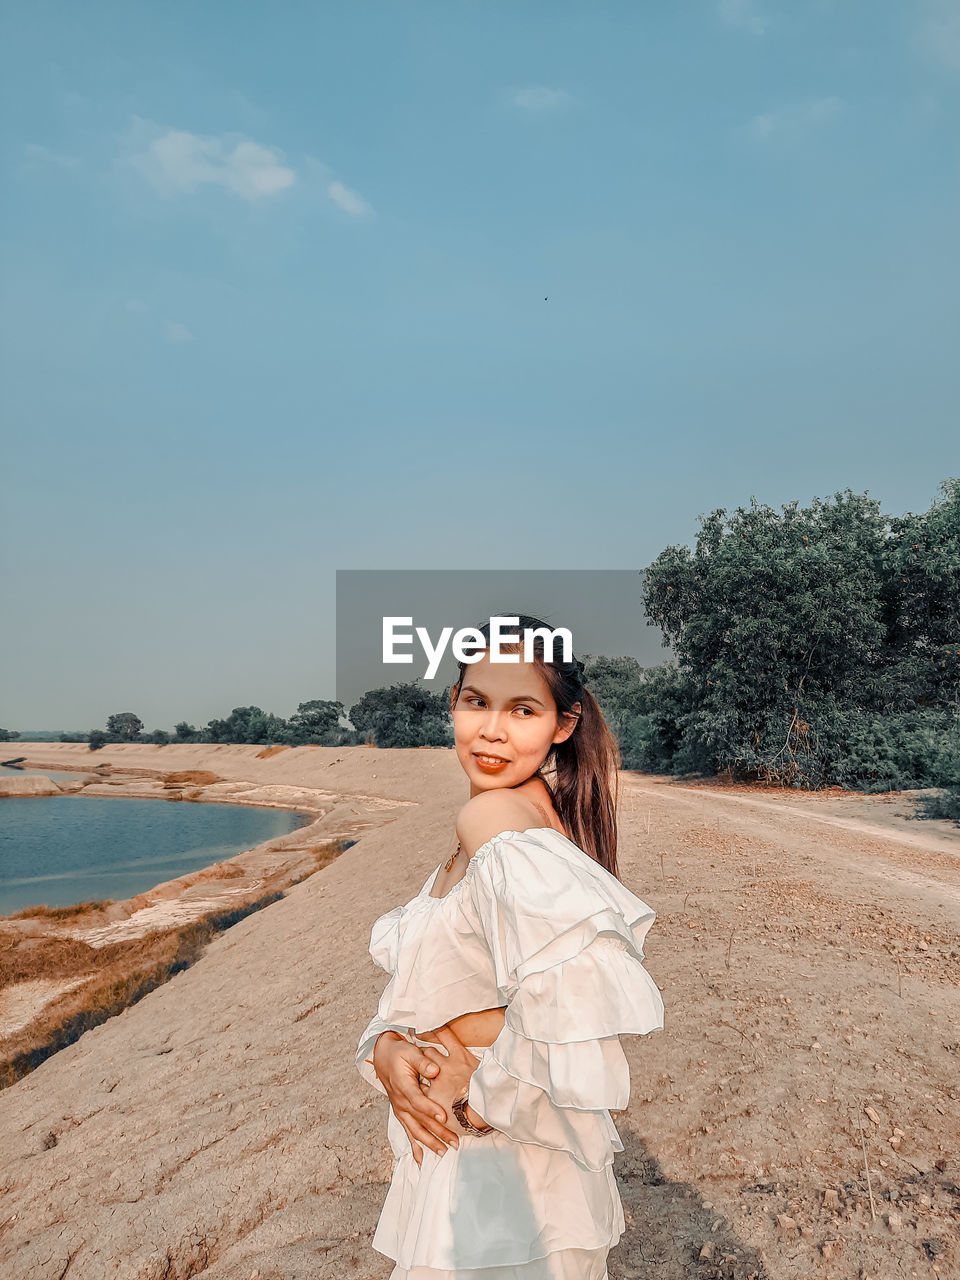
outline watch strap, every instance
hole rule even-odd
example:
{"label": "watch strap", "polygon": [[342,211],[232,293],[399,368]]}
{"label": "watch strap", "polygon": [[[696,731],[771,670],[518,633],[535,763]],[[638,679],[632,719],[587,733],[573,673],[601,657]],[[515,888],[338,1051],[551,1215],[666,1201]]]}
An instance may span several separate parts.
{"label": "watch strap", "polygon": [[477,1135],[485,1135],[494,1131],[494,1126],[488,1125],[483,1128],[479,1128],[470,1123],[464,1111],[468,1102],[468,1094],[466,1093],[454,1100],[451,1108],[458,1122],[465,1131]]}

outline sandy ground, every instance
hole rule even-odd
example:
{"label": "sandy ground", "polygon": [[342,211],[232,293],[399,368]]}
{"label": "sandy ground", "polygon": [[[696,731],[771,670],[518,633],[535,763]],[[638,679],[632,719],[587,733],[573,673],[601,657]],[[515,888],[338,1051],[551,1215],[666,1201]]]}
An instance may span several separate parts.
{"label": "sandy ground", "polygon": [[[628,773],[621,778],[621,876],[659,914],[644,949],[667,1010],[664,1031],[625,1040],[633,1081],[630,1107],[615,1116],[625,1147],[616,1165],[628,1229],[609,1259],[610,1280],[733,1277],[851,1280],[960,1275],[960,832],[950,824],[912,822],[908,798],[814,796],[697,784]],[[393,1162],[385,1136],[386,1101],[357,1076],[352,1053],[386,980],[366,954],[370,926],[378,914],[411,897],[452,844],[453,820],[467,790],[453,752],[302,748],[257,761],[255,747],[109,748],[126,767],[211,770],[231,781],[310,787],[407,802],[338,859],[214,940],[198,962],[0,1093],[0,1272],[13,1278],[215,1278],[387,1280],[392,1264],[369,1247]],[[63,768],[76,745],[42,750],[45,766]]]}

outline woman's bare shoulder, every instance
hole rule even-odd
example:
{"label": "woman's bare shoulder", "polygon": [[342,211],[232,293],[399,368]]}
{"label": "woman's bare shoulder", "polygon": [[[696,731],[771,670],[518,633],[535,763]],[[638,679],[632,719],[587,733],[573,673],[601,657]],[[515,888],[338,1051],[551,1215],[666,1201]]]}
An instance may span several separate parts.
{"label": "woman's bare shoulder", "polygon": [[487,841],[507,830],[519,831],[542,825],[542,815],[531,800],[511,789],[502,789],[482,793],[468,800],[459,811],[456,827],[457,835],[463,850],[470,856]]}

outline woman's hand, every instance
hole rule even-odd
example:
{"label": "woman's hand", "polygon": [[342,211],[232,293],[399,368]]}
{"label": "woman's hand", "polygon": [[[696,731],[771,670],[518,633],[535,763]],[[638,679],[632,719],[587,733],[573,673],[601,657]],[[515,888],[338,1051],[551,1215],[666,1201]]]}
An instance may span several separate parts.
{"label": "woman's hand", "polygon": [[[386,1092],[394,1113],[406,1132],[418,1167],[422,1164],[424,1144],[441,1156],[445,1154],[449,1143],[459,1145],[458,1133],[447,1127],[448,1109],[429,1096],[420,1083],[421,1075],[431,1082],[440,1074],[441,1068],[424,1051],[395,1032],[385,1030],[376,1040],[373,1055],[374,1069]],[[455,1038],[452,1032],[444,1032],[448,1036]]]}
{"label": "woman's hand", "polygon": [[[479,1061],[464,1045],[448,1023],[437,1028],[435,1034],[443,1047],[447,1049],[446,1055],[430,1046],[424,1047],[424,1054],[428,1055],[437,1068],[437,1073],[429,1078],[423,1088],[428,1091],[430,1100],[443,1107],[449,1124],[454,1127],[460,1128],[451,1110],[453,1101],[467,1092],[472,1074],[479,1065]],[[468,1104],[465,1109],[466,1118],[477,1127],[483,1127],[484,1121]]]}

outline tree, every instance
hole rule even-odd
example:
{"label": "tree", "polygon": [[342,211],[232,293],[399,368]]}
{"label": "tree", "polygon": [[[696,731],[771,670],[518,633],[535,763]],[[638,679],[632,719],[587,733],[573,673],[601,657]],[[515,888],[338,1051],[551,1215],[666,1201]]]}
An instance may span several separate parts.
{"label": "tree", "polygon": [[0,742],[14,741],[20,737],[20,732],[6,729],[0,728]]}
{"label": "tree", "polygon": [[[735,776],[811,787],[833,782],[873,789],[928,785],[937,734],[943,730],[948,707],[956,708],[960,625],[960,481],[944,485],[946,501],[921,518],[885,519],[876,501],[848,490],[802,508],[795,501],[778,512],[753,500],[728,517],[724,509],[703,518],[695,549],[667,547],[646,571],[643,591],[647,611],[677,650],[678,672],[659,689],[683,693],[656,731],[665,754],[674,750],[673,768],[699,760],[708,772],[729,768]],[[928,675],[939,662],[935,681]]]}
{"label": "tree", "polygon": [[185,722],[180,722],[175,725],[175,742],[196,742],[201,740],[201,731],[195,727]]}
{"label": "tree", "polygon": [[90,732],[88,741],[90,750],[92,751],[101,749],[109,740],[106,733],[102,730],[96,729]]}
{"label": "tree", "polygon": [[167,745],[170,741],[170,735],[165,731],[161,729],[155,729],[150,736],[150,740],[153,744],[160,745]]}
{"label": "tree", "polygon": [[144,727],[142,720],[132,712],[110,714],[107,721],[106,732],[109,740],[118,742],[135,741],[143,731]]}
{"label": "tree", "polygon": [[632,748],[637,761],[627,766],[654,772],[671,772],[679,774],[713,772],[714,762],[703,744],[692,735],[685,736],[686,719],[695,706],[694,681],[690,674],[672,663],[646,669],[636,705],[637,716],[631,727],[633,734]]}
{"label": "tree", "polygon": [[340,726],[339,721],[344,712],[343,704],[338,701],[313,700],[299,703],[297,711],[287,722],[285,740],[291,747],[310,744],[327,745],[339,745],[348,735]]}
{"label": "tree", "polygon": [[234,708],[227,720],[220,719],[209,722],[204,735],[206,741],[218,743],[253,744],[271,743],[282,739],[286,729],[286,722],[271,713],[266,713],[256,706]]}
{"label": "tree", "polygon": [[884,556],[884,618],[887,630],[887,649],[897,704],[904,707],[937,706],[960,709],[960,479],[953,478],[940,484],[941,500],[935,501],[928,511],[892,519]]}
{"label": "tree", "polygon": [[587,687],[598,703],[605,720],[617,740],[623,769],[643,768],[639,743],[642,736],[640,696],[644,680],[644,669],[634,656],[609,657],[584,654],[583,659],[585,668],[584,677]]}
{"label": "tree", "polygon": [[449,689],[438,695],[421,687],[415,680],[367,692],[350,710],[349,717],[359,735],[381,747],[450,746],[453,740],[449,703]]}

